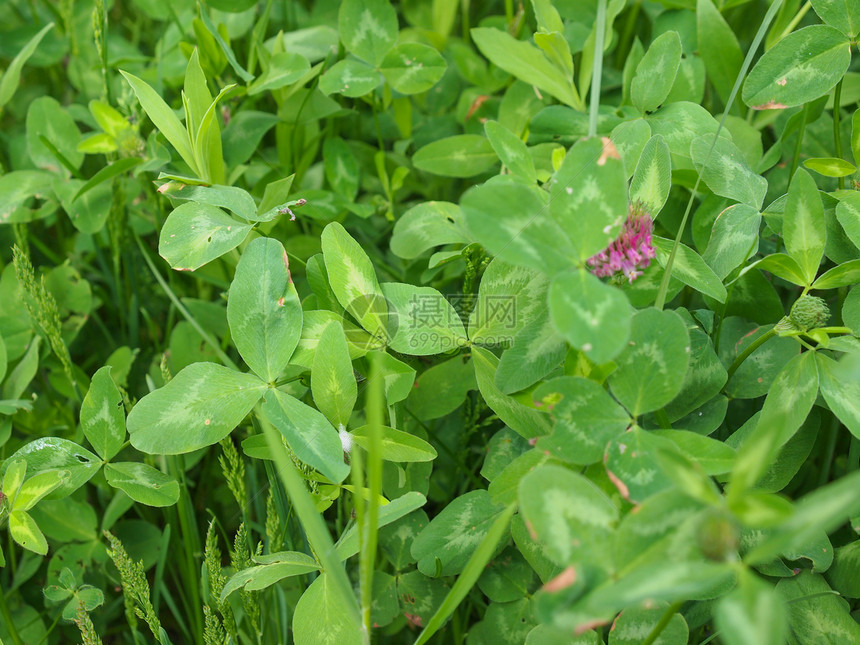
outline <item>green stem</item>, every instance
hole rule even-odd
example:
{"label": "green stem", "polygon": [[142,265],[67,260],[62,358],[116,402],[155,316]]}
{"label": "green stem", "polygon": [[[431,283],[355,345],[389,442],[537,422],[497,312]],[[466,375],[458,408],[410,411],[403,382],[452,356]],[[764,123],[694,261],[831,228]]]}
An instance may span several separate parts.
{"label": "green stem", "polygon": [[642,642],[642,645],[652,645],[660,635],[683,604],[680,600],[667,608],[660,620],[654,627],[648,635]]}
{"label": "green stem", "polygon": [[[841,95],[844,78],[844,75],[839,81],[836,86],[834,94],[833,120],[835,149],[836,157],[842,160],[842,146],[840,132],[841,104]],[[838,177],[838,188],[841,190],[845,188],[845,181],[844,177]]]}
{"label": "green stem", "polygon": [[8,633],[12,641],[16,645],[25,645],[16,629],[6,602],[5,593],[0,589],[0,614],[2,614],[6,627]]}
{"label": "green stem", "polygon": [[597,135],[597,129],[598,115],[600,96],[606,17],[606,0],[599,0],[597,9],[595,43],[593,67],[591,93],[588,134],[589,138]]}
{"label": "green stem", "polygon": [[[360,557],[361,591],[361,610],[364,627],[363,635],[365,642],[369,645],[369,637],[372,631],[371,608],[373,601],[372,586],[378,539],[379,498],[382,492],[382,432],[384,403],[383,380],[380,375],[378,358],[371,358],[366,401],[366,410],[370,443],[367,453],[367,474],[369,493],[369,499],[365,507],[364,530],[364,538],[361,542]],[[357,495],[361,497],[361,491],[356,491]]]}
{"label": "green stem", "polygon": [[258,404],[255,413],[263,429],[279,475],[296,513],[305,531],[309,543],[328,577],[334,593],[339,597],[341,608],[357,629],[361,629],[360,610],[347,574],[338,557],[332,540],[322,516],[317,510],[304,482],[299,475],[293,462],[289,459],[279,433],[264,415]]}
{"label": "green stem", "polygon": [[807,1],[788,24],[780,36],[779,40],[781,40],[790,34],[797,26],[811,8],[811,2]]}
{"label": "green stem", "polygon": [[730,366],[727,371],[728,376],[727,383],[730,381],[733,375],[740,366],[755,350],[777,334],[776,330],[772,327],[769,331],[757,338],[739,354]]}

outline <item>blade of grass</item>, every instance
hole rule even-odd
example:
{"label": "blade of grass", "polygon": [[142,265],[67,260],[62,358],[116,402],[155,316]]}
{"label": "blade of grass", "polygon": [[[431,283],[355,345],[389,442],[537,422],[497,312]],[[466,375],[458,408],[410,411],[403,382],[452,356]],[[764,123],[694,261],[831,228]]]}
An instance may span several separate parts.
{"label": "blade of grass", "polygon": [[[695,184],[691,192],[689,200],[675,238],[671,252],[667,261],[654,306],[659,310],[663,308],[667,294],[675,256],[689,216],[701,179],[701,172],[698,172]],[[749,49],[726,104],[731,106],[734,102],[743,80],[762,41],[769,26],[782,4],[782,0],[775,0],[766,13]],[[728,114],[727,110],[722,116],[710,147],[703,164],[703,168],[706,167]]]}
{"label": "blade of grass", "polygon": [[606,14],[606,0],[599,0],[597,9],[594,56],[592,79],[590,108],[588,134],[589,138],[596,136],[597,131],[598,113],[600,97],[603,56],[605,32]]}
{"label": "blade of grass", "polygon": [[[384,401],[383,380],[380,376],[378,357],[374,356],[370,358],[370,377],[367,384],[366,411],[370,443],[367,455],[367,465],[369,492],[369,499],[366,506],[366,512],[360,549],[361,609],[364,626],[363,635],[368,643],[372,627],[371,614],[373,578],[378,539],[379,498],[382,492],[382,441],[381,430],[385,405]],[[355,497],[361,497],[360,492]]]}
{"label": "blade of grass", "polygon": [[356,631],[361,630],[360,609],[347,574],[336,553],[334,545],[322,516],[317,510],[304,482],[299,475],[295,466],[287,454],[279,433],[264,415],[258,403],[255,413],[262,427],[277,470],[297,515],[304,529],[309,543],[325,572],[329,573],[329,579],[335,591],[340,597],[343,609],[354,624]]}
{"label": "blade of grass", "polygon": [[508,528],[512,517],[517,508],[516,504],[510,504],[494,521],[488,532],[471,557],[460,575],[439,608],[429,621],[413,645],[424,645],[442,627],[482,574],[496,547]]}

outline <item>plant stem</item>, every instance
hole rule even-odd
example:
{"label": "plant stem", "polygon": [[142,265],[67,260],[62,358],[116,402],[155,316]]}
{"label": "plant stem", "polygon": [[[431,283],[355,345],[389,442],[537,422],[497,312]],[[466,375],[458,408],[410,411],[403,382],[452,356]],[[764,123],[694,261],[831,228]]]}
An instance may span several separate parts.
{"label": "plant stem", "polygon": [[727,383],[730,381],[733,375],[743,362],[759,347],[772,337],[776,336],[777,333],[773,327],[767,332],[756,339],[738,355],[730,366],[727,371],[728,376]]}
{"label": "plant stem", "polygon": [[642,645],[653,645],[653,644],[683,604],[681,600],[669,606],[659,621],[654,627],[642,643]]}
{"label": "plant stem", "polygon": [[[373,600],[372,586],[378,538],[379,497],[382,491],[382,437],[381,433],[384,405],[383,381],[380,374],[378,357],[371,357],[366,402],[366,411],[370,443],[367,453],[367,475],[369,492],[363,530],[364,538],[361,542],[360,553],[361,595],[361,611],[364,624],[364,635],[369,645],[369,636],[372,630],[371,607]],[[361,496],[361,491],[356,491],[357,496]]]}
{"label": "plant stem", "polygon": [[317,510],[304,482],[299,475],[295,466],[286,453],[280,434],[267,419],[258,404],[255,413],[263,429],[278,472],[292,505],[305,531],[307,539],[329,580],[333,591],[339,598],[342,609],[359,630],[361,625],[359,605],[352,590],[351,584],[342,563],[338,559],[334,545],[322,516]]}
{"label": "plant stem", "polygon": [[796,27],[804,17],[811,7],[811,2],[807,1],[800,9],[782,33],[778,39],[781,40],[790,34]]}
{"label": "plant stem", "polygon": [[588,134],[589,138],[596,136],[600,96],[606,17],[606,0],[599,0],[597,9],[595,41],[593,68],[591,88],[591,96]]}
{"label": "plant stem", "polygon": [[2,614],[9,635],[15,645],[25,645],[18,633],[7,605],[5,594],[1,589],[0,591],[0,614]]}
{"label": "plant stem", "polygon": [[[838,159],[842,159],[842,146],[840,132],[841,104],[841,95],[844,78],[844,75],[839,81],[836,86],[834,94],[833,119],[834,134],[835,154]],[[841,190],[845,188],[845,181],[844,177],[838,177],[838,188]]]}

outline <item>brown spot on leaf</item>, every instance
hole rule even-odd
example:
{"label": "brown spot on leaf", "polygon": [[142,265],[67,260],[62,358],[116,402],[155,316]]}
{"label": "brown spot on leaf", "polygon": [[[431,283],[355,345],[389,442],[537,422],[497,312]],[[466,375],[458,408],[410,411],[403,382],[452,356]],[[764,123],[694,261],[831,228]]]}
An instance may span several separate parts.
{"label": "brown spot on leaf", "polygon": [[788,108],[785,104],[779,103],[775,101],[771,100],[764,104],[753,106],[752,105],[752,109],[757,110],[782,109]]}
{"label": "brown spot on leaf", "polygon": [[554,593],[565,589],[575,584],[577,577],[576,569],[572,566],[569,566],[559,574],[544,585],[543,590],[547,592]]}
{"label": "brown spot on leaf", "polygon": [[620,159],[620,156],[613,142],[607,137],[602,137],[601,140],[604,146],[600,156],[597,162],[598,167],[606,164],[607,159]]}

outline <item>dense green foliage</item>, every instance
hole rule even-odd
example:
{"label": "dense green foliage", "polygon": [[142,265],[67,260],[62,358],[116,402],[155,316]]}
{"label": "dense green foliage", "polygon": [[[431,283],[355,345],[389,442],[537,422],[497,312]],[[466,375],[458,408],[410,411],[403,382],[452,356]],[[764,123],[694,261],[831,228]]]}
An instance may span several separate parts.
{"label": "dense green foliage", "polygon": [[0,533],[0,643],[159,643],[345,645],[369,643],[758,645],[860,644],[860,112],[860,3],[835,0],[533,0],[529,2],[189,0],[4,1],[0,34]]}

